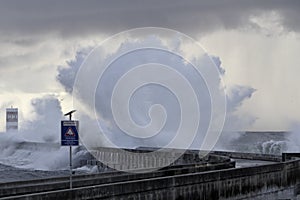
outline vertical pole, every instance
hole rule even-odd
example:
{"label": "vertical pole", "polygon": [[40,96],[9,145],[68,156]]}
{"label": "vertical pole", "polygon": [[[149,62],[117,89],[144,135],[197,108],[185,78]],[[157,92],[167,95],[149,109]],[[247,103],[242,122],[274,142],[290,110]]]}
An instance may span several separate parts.
{"label": "vertical pole", "polygon": [[70,189],[72,189],[72,146],[68,146],[70,147]]}
{"label": "vertical pole", "polygon": [[[70,146],[69,152],[70,150],[70,157],[69,155],[70,159],[70,189],[72,189],[72,147],[70,144],[69,148]],[[72,117],[72,112],[69,116],[69,120],[71,121]]]}

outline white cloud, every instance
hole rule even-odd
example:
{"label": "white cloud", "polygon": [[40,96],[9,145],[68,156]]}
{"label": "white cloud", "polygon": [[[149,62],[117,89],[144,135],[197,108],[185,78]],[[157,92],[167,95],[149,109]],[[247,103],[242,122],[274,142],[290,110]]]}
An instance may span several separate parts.
{"label": "white cloud", "polygon": [[299,81],[300,63],[298,52],[300,52],[300,46],[299,35],[295,33],[290,33],[268,36],[252,30],[244,31],[236,30],[234,31],[218,31],[198,40],[207,48],[207,50],[215,55],[219,55],[223,63],[222,64],[226,71],[225,80],[227,85],[235,84],[250,85],[257,89],[250,101],[246,101],[239,111],[241,117],[246,113],[256,116],[258,119],[251,129],[260,130],[288,130],[292,122],[299,121],[300,110],[298,109],[300,105]]}
{"label": "white cloud", "polygon": [[[76,52],[87,47],[94,46],[106,38],[107,34],[115,33],[131,28],[145,26],[158,26],[176,29],[192,36],[201,35],[200,41],[209,53],[220,57],[226,70],[225,78],[227,85],[233,84],[248,85],[257,89],[251,100],[244,103],[240,114],[253,114],[259,118],[253,129],[287,129],[291,120],[297,120],[300,96],[298,91],[297,93],[300,44],[298,31],[300,30],[299,9],[299,1],[290,0],[284,1],[263,1],[257,0],[249,2],[244,1],[238,3],[234,0],[225,2],[213,1],[183,1],[168,2],[157,4],[147,1],[130,4],[124,1],[112,2],[93,1],[89,3],[78,1],[69,1],[67,9],[64,2],[53,3],[30,0],[20,2],[11,0],[0,2],[0,95],[4,98],[0,98],[0,105],[18,104],[26,105],[24,98],[35,97],[45,93],[59,94],[65,97],[64,89],[56,80],[58,66],[65,66],[66,62],[75,58]],[[63,108],[69,106],[65,99]],[[188,45],[184,49],[192,51]]]}
{"label": "white cloud", "polygon": [[283,21],[284,17],[279,14],[279,13],[275,11],[272,11],[268,12],[262,13],[259,15],[254,15],[249,17],[250,23],[251,25],[259,31],[268,36],[276,35],[284,33],[285,29],[283,25]]}

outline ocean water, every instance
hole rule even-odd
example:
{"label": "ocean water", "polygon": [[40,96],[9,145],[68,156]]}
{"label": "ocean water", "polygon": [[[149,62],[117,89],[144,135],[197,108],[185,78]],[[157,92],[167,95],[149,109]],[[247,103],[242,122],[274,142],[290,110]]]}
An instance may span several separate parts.
{"label": "ocean water", "polygon": [[43,178],[61,176],[65,176],[69,175],[69,171],[64,170],[52,171],[37,170],[31,169],[24,169],[16,167],[4,165],[5,164],[0,164],[0,183],[6,182],[10,182],[22,180],[28,180],[39,179]]}
{"label": "ocean water", "polygon": [[[67,176],[69,173],[69,147],[60,147],[60,145],[56,143],[39,143],[26,141],[22,141],[12,138],[6,138],[2,137],[0,141],[0,182],[5,182],[21,180],[26,180],[58,176]],[[222,150],[242,152],[260,153],[269,154],[280,154],[283,152],[293,151],[295,152],[300,150],[300,148],[297,135],[291,133],[283,132],[228,132],[222,134],[214,150]],[[94,169],[88,166],[79,166],[79,162],[87,157],[88,153],[85,148],[79,147],[73,147],[73,161],[75,173],[79,174],[86,173],[91,173],[95,172]]]}
{"label": "ocean water", "polygon": [[223,133],[220,138],[215,148],[219,150],[224,150],[240,152],[258,153],[267,154],[274,154],[279,155],[283,152],[296,152],[300,151],[300,137],[298,137],[297,133],[283,132],[264,132],[245,132],[227,133]]}

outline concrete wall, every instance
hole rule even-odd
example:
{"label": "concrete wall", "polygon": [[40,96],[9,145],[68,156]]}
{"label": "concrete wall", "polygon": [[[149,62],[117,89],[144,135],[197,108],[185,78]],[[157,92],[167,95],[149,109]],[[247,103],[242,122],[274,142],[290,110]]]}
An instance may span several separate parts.
{"label": "concrete wall", "polygon": [[168,164],[177,165],[196,164],[217,163],[227,162],[230,160],[229,155],[218,153],[219,154],[209,153],[211,154],[205,153],[205,157],[201,156],[198,151],[171,149],[167,149],[159,151],[155,151],[158,150],[154,148],[132,149],[126,149],[106,148],[102,147],[89,152],[93,154],[85,160],[80,160],[80,166],[87,165],[97,165],[107,169],[107,165],[112,168],[120,170],[152,168],[160,168],[170,165]]}
{"label": "concrete wall", "polygon": [[[232,161],[227,163],[221,163],[213,165],[206,166],[198,165],[193,165],[175,166],[167,168],[162,170],[145,173],[128,173],[114,172],[97,174],[85,175],[73,176],[73,188],[95,185],[106,184],[118,182],[125,182],[146,179],[155,178],[159,178],[165,176],[171,176],[175,175],[184,174],[195,173],[210,170],[217,170],[231,168],[235,167],[235,162]],[[51,178],[39,180],[29,181],[22,181],[18,182],[4,183],[0,184],[0,199],[2,197],[16,195],[26,194],[56,190],[64,189],[69,187],[69,177]]]}
{"label": "concrete wall", "polygon": [[281,162],[282,160],[282,156],[269,154],[265,154],[249,153],[234,152],[216,151],[212,151],[210,152],[216,155],[220,155],[227,156],[231,158],[241,159],[254,160],[272,161],[273,162]]}
{"label": "concrete wall", "polygon": [[112,183],[78,188],[73,190],[64,190],[52,192],[41,193],[37,195],[28,196],[25,198],[34,199],[93,199],[97,198],[102,199],[125,199],[129,198],[134,199],[204,199],[265,199],[292,198],[296,198],[300,177],[300,159],[286,162],[267,165],[243,168],[219,170],[207,172],[193,173],[181,175],[176,175],[129,181]]}
{"label": "concrete wall", "polygon": [[[246,168],[223,170],[212,172],[183,175],[138,181],[122,187],[119,183],[111,186],[115,190],[111,193],[104,186],[104,195],[111,198],[114,194],[118,198],[149,199],[234,199],[247,198],[251,199],[256,198],[273,199],[281,193],[282,197],[286,197],[294,192],[294,186],[300,181],[300,161],[290,161],[292,162],[274,164],[270,165]],[[82,195],[81,191],[76,191],[78,196]],[[89,192],[95,192],[95,189]]]}

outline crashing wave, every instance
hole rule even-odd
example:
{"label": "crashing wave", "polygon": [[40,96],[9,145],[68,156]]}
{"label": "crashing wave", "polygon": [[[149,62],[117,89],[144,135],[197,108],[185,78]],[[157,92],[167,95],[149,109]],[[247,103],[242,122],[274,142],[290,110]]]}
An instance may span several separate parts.
{"label": "crashing wave", "polygon": [[275,154],[279,155],[283,152],[287,150],[287,145],[286,141],[278,141],[270,140],[259,144],[258,147],[260,153],[267,154]]}

